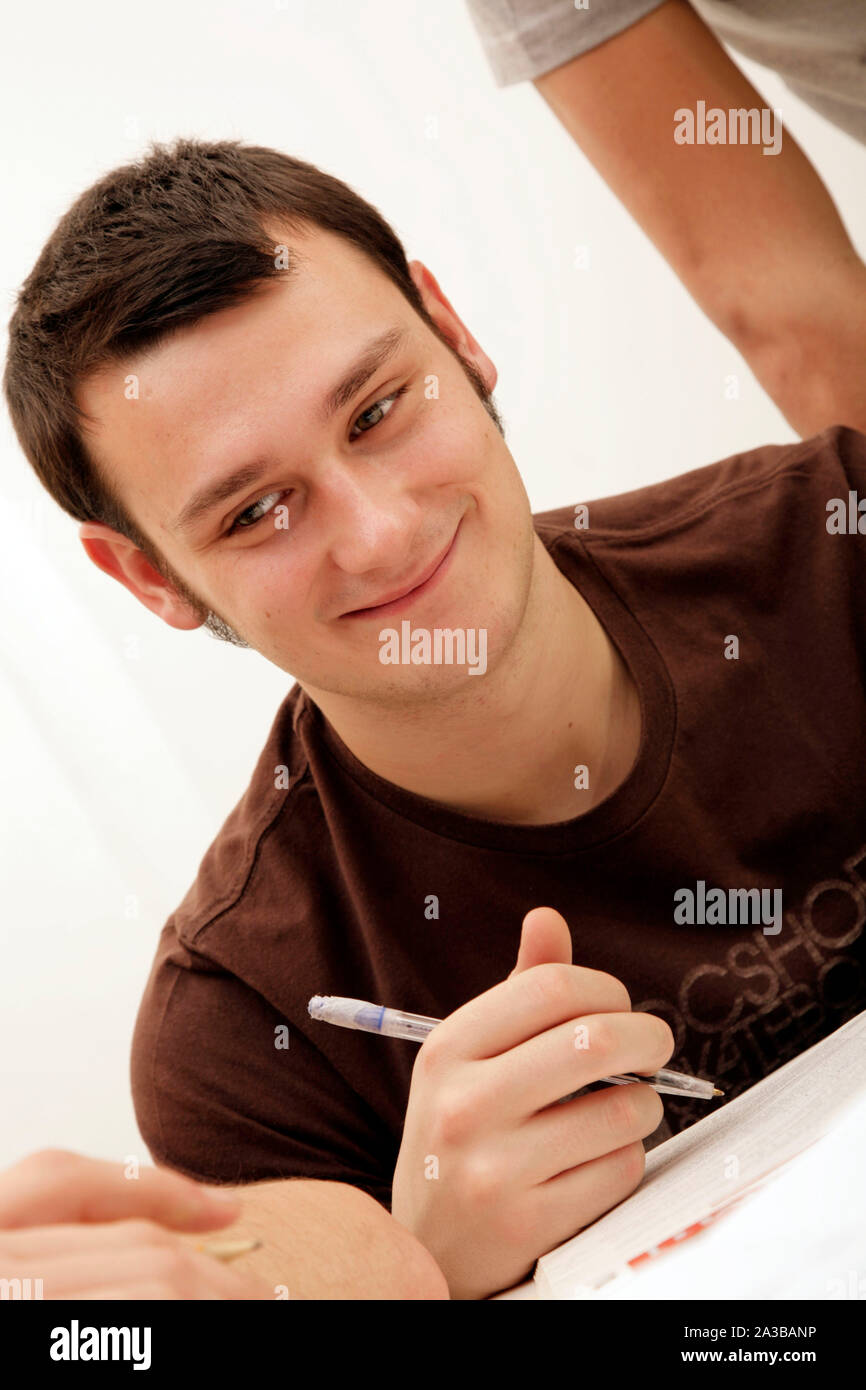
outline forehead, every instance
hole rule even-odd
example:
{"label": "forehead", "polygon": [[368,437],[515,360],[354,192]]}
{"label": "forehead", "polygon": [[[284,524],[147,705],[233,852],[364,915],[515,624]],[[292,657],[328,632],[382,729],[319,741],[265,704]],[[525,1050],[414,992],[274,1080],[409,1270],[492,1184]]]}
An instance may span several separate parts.
{"label": "forehead", "polygon": [[283,361],[292,356],[299,367],[310,360],[311,349],[356,342],[365,332],[372,337],[378,322],[396,317],[408,322],[412,308],[387,275],[358,248],[334,234],[319,228],[301,235],[281,233],[274,228],[274,253],[286,246],[293,271],[283,278],[258,284],[240,304],[208,315],[193,326],[185,326],[157,347],[130,354],[121,365],[103,367],[79,384],[76,395],[86,407],[86,400],[107,402],[115,392],[118,378],[132,374],[148,382],[149,391],[168,387],[181,371],[187,384],[197,377],[201,384],[212,374],[250,360],[259,368],[277,351]]}
{"label": "forehead", "polygon": [[358,249],[333,233],[316,229],[303,235],[275,232],[274,247],[286,246],[295,272],[258,288],[243,302],[182,329],[157,348],[132,355],[121,364],[103,368],[79,384],[75,397],[94,421],[85,428],[89,448],[136,513],[140,516],[167,468],[181,484],[256,446],[256,431],[271,406],[289,407],[311,421],[323,395],[361,347],[379,332],[394,325],[421,326],[411,306],[386,274]]}

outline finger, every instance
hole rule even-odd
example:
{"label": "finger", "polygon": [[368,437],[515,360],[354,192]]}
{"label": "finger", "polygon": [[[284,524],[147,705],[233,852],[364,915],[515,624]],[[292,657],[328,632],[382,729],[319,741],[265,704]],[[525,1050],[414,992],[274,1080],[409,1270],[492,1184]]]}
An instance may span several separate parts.
{"label": "finger", "polygon": [[642,1142],[638,1141],[578,1166],[530,1189],[526,1207],[528,1224],[533,1234],[533,1248],[550,1251],[576,1234],[626,1198],[640,1185],[645,1169],[645,1153]]}
{"label": "finger", "polygon": [[162,1296],[183,1299],[235,1299],[246,1295],[245,1282],[239,1274],[214,1259],[194,1250],[176,1237],[170,1244],[137,1245],[109,1251],[71,1252],[45,1260],[43,1278],[43,1299],[53,1300],[86,1296],[86,1291],[109,1287],[115,1290],[110,1297],[118,1297],[120,1291],[145,1283],[160,1287],[166,1291]]}
{"label": "finger", "polygon": [[565,918],[555,909],[548,907],[537,907],[530,910],[523,918],[517,963],[508,978],[536,965],[553,962],[572,965],[572,942],[571,933]]}
{"label": "finger", "polygon": [[622,983],[605,972],[559,963],[547,963],[531,967],[506,979],[453,1012],[425,1039],[418,1056],[425,1055],[425,1065],[438,1061],[481,1059],[500,1056],[537,1035],[568,1021],[574,1022],[584,1015],[630,1009],[630,999]]}
{"label": "finger", "polygon": [[76,1290],[74,1297],[76,1301],[166,1301],[172,1298],[170,1291],[163,1285],[152,1282],[143,1281],[139,1283],[132,1283],[123,1287],[104,1285],[84,1290]]}
{"label": "finger", "polygon": [[[25,1228],[0,1232],[0,1277],[9,1277],[20,1270],[57,1270],[60,1262],[78,1259],[92,1262],[87,1268],[101,1269],[105,1277],[119,1277],[118,1255],[138,1251],[144,1258],[144,1252],[160,1247],[168,1251],[180,1249],[199,1254],[210,1263],[215,1263],[215,1257],[196,1251],[194,1244],[159,1225],[146,1220],[130,1220],[100,1224],[96,1223]],[[256,1276],[220,1266],[219,1270],[239,1280],[235,1293],[227,1284],[227,1291],[199,1296],[244,1299],[270,1299],[273,1291]],[[110,1297],[165,1297],[167,1294],[127,1293],[114,1292]],[[81,1292],[76,1288],[75,1297],[99,1298],[99,1292]],[[222,1273],[215,1276],[222,1287]],[[134,1281],[129,1288],[138,1287]]]}
{"label": "finger", "polygon": [[[121,1288],[105,1285],[74,1293],[75,1301],[163,1301],[173,1299],[177,1296],[163,1284],[145,1280],[139,1283],[134,1282]],[[240,1282],[234,1292],[222,1293],[211,1292],[198,1294],[198,1300],[227,1301],[245,1301],[269,1299],[272,1295],[269,1290],[261,1290],[251,1287],[245,1282]]]}
{"label": "finger", "polygon": [[484,1088],[478,1100],[479,1111],[496,1115],[497,1124],[518,1123],[589,1084],[617,1074],[650,1068],[654,1072],[668,1060],[675,1046],[670,1028],[660,1017],[647,1013],[618,1011],[614,1013],[593,1013],[540,1033],[505,1054],[488,1060],[474,1084]]}
{"label": "finger", "polygon": [[526,1124],[508,1131],[503,1159],[522,1187],[529,1187],[547,1181],[580,1165],[644,1139],[655,1131],[664,1118],[662,1098],[650,1087],[640,1083],[624,1086],[611,1086],[589,1093],[563,1105],[555,1105],[532,1116]]}
{"label": "finger", "polygon": [[124,1165],[62,1150],[48,1150],[29,1156],[0,1175],[0,1227],[11,1228],[60,1222],[101,1222],[137,1217],[148,1219],[177,1230],[196,1231],[220,1228],[238,1219],[242,1202],[230,1189],[210,1189],[178,1173],[148,1166],[140,1169],[137,1177],[126,1177]]}
{"label": "finger", "polygon": [[178,1236],[165,1227],[145,1219],[136,1218],[105,1223],[91,1223],[57,1224],[3,1230],[0,1234],[0,1263],[11,1258],[18,1261],[80,1254],[109,1257],[119,1250],[127,1250],[130,1246],[169,1245],[178,1240]]}

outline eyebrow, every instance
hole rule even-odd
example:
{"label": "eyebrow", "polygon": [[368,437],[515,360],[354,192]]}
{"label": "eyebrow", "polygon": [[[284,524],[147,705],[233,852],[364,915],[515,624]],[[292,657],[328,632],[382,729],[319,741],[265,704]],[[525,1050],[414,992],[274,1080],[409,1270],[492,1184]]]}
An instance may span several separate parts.
{"label": "eyebrow", "polygon": [[[353,399],[374,374],[404,347],[410,335],[404,326],[394,326],[370,341],[323,400],[318,413],[325,423]],[[239,492],[246,489],[262,476],[266,465],[261,460],[246,464],[214,482],[208,483],[187,502],[171,526],[175,532],[188,532],[206,514]]]}

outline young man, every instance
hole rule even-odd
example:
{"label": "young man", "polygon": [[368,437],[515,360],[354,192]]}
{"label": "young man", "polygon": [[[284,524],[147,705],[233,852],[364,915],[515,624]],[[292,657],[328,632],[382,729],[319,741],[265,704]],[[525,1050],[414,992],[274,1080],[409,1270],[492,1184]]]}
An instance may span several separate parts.
{"label": "young man", "polygon": [[[140,1127],[157,1161],[212,1182],[282,1182],[272,1239],[290,1239],[293,1202],[312,1202],[352,1260],[365,1250],[393,1258],[344,1194],[372,1195],[433,1253],[455,1297],[480,1297],[518,1281],[539,1256],[621,1199],[641,1181],[645,1137],[662,1137],[707,1113],[707,1102],[664,1099],[645,1083],[584,1090],[608,1076],[671,1067],[713,1078],[728,1099],[863,1008],[866,705],[862,547],[848,493],[866,490],[866,436],[839,426],[796,446],[759,448],[637,492],[534,516],[490,395],[497,372],[423,264],[411,263],[380,215],[334,178],[270,150],[182,141],[102,179],[62,219],[24,288],[13,323],[6,394],[23,449],[54,497],[79,521],[88,556],[172,627],[210,629],[255,649],[297,679],[279,710],[248,789],[203,860],[195,883],[164,929],[137,1024],[132,1081]],[[444,1019],[422,1046],[315,1023],[306,1008],[312,994],[345,995]],[[855,531],[828,530],[833,498]]]}

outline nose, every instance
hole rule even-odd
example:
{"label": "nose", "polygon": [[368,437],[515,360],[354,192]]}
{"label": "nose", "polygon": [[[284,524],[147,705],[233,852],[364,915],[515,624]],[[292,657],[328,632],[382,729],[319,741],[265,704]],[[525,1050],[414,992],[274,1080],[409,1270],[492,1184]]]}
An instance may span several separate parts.
{"label": "nose", "polygon": [[421,512],[416,502],[380,473],[372,469],[361,476],[357,470],[342,469],[330,477],[327,488],[327,499],[321,498],[323,509],[327,508],[328,552],[334,564],[347,573],[360,574],[379,569],[396,574],[402,571],[408,562],[421,519]]}

